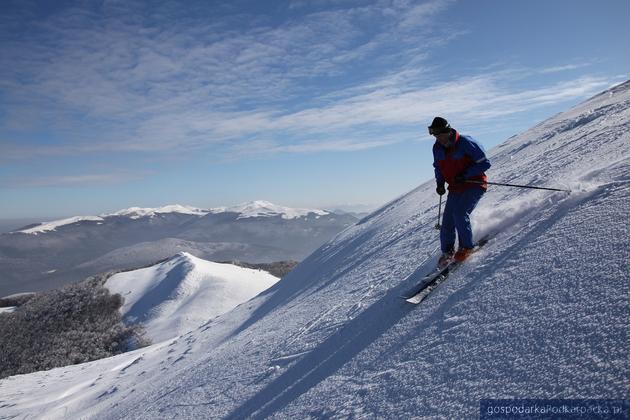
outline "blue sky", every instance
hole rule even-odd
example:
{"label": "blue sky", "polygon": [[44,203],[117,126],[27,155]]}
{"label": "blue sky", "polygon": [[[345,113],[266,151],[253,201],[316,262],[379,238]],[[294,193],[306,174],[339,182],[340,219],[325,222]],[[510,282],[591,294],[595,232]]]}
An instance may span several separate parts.
{"label": "blue sky", "polygon": [[487,149],[614,84],[628,79],[630,26],[630,1],[531,0],[525,1],[480,0],[384,1],[323,0],[317,1],[45,1],[4,1],[0,15],[0,218],[41,217],[99,214],[133,206],[152,207],[176,203],[206,208],[262,199],[289,206],[329,208],[354,204],[380,205],[431,178],[431,139],[425,130],[434,115],[444,115],[457,129],[478,139]]}

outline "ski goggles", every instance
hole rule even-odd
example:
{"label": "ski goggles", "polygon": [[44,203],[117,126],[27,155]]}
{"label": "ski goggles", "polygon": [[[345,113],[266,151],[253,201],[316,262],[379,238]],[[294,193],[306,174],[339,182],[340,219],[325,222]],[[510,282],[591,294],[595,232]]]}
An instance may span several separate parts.
{"label": "ski goggles", "polygon": [[433,128],[429,126],[428,129],[429,134],[432,135],[437,135],[450,132],[450,128],[446,127],[447,128]]}

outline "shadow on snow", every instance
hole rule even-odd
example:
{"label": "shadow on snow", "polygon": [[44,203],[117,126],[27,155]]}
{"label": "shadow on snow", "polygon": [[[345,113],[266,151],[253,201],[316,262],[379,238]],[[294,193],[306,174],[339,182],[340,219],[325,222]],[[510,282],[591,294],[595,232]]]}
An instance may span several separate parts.
{"label": "shadow on snow", "polygon": [[406,293],[410,283],[419,281],[425,273],[427,267],[421,267],[397,287],[391,289],[380,299],[335,333],[264,388],[229,414],[227,418],[233,419],[249,417],[265,418],[282,409],[325,379],[337,372],[341,367],[374,342],[417,307],[406,302],[400,296]]}

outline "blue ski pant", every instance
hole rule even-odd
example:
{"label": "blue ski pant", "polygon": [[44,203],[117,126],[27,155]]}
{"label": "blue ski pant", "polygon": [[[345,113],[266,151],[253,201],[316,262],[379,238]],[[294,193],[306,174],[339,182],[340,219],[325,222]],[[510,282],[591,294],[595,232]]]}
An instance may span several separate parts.
{"label": "blue ski pant", "polygon": [[485,192],[485,190],[480,188],[472,188],[459,192],[449,192],[444,211],[440,233],[441,246],[442,252],[452,252],[455,248],[455,234],[457,233],[459,248],[471,248],[474,246],[473,239],[473,234],[470,221],[470,215]]}

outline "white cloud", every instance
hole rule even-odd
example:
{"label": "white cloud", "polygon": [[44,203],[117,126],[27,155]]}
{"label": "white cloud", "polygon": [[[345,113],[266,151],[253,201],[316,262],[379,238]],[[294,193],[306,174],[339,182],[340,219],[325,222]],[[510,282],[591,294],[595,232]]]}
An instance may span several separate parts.
{"label": "white cloud", "polygon": [[558,66],[549,67],[538,70],[541,74],[554,73],[563,72],[567,71],[574,70],[590,66],[592,64],[589,62],[583,62],[585,63],[574,64],[570,64]]}
{"label": "white cloud", "polygon": [[356,128],[369,124],[384,126],[406,125],[423,123],[436,114],[457,114],[466,119],[491,118],[498,116],[518,113],[541,106],[587,96],[608,85],[610,81],[601,78],[585,77],[537,89],[514,92],[507,88],[500,87],[500,80],[496,80],[491,74],[457,80],[409,91],[403,91],[390,85],[354,95],[325,106],[310,108],[286,115],[260,114],[253,115],[253,120],[249,122],[248,115],[239,115],[237,127],[242,128],[250,126],[260,131],[288,130],[302,133],[309,132],[315,133],[332,132],[339,129]]}
{"label": "white cloud", "polygon": [[101,184],[118,184],[133,180],[137,180],[146,177],[149,173],[138,173],[120,172],[118,173],[108,173],[86,174],[51,176],[42,177],[32,176],[25,178],[11,178],[3,180],[0,186],[7,188],[23,188],[60,187],[71,187]]}
{"label": "white cloud", "polygon": [[[23,37],[9,36],[1,44],[11,65],[0,66],[0,86],[6,93],[7,110],[2,124],[5,130],[19,132],[48,128],[60,139],[55,145],[39,144],[36,148],[13,140],[7,134],[1,141],[4,159],[66,154],[99,153],[108,151],[189,152],[219,144],[230,153],[249,151],[297,153],[350,150],[377,147],[408,138],[413,126],[423,126],[435,114],[455,115],[462,121],[475,121],[524,112],[534,108],[586,96],[612,83],[602,78],[585,77],[534,89],[512,90],[505,70],[458,78],[440,83],[429,81],[427,59],[430,46],[446,42],[453,34],[430,22],[450,5],[450,1],[415,2],[400,0],[373,3],[335,1],[332,10],[310,12],[285,22],[273,22],[264,16],[228,15],[216,20],[165,5],[152,9],[133,2],[105,2],[101,8],[67,8],[44,22],[32,22],[37,29]],[[312,3],[293,2],[293,10],[310,10]],[[558,72],[571,66],[565,66],[540,70],[544,72]]]}
{"label": "white cloud", "polygon": [[430,18],[434,16],[448,7],[455,1],[451,0],[437,0],[435,1],[431,1],[419,4],[415,4],[408,2],[399,2],[405,5],[402,9],[404,13],[399,25],[402,29],[409,29],[428,24]]}

